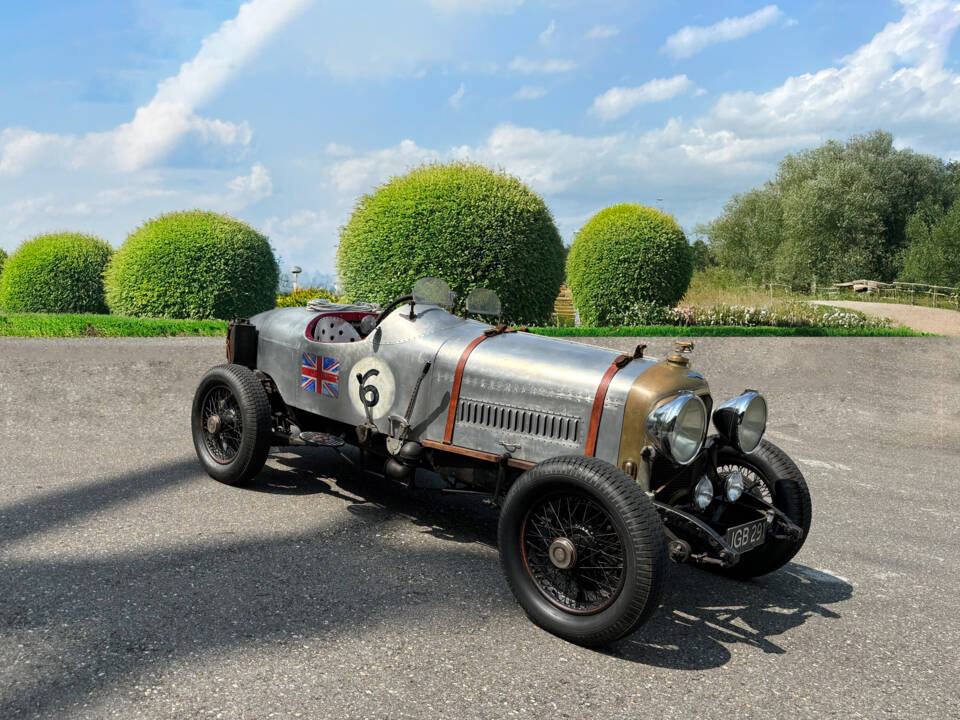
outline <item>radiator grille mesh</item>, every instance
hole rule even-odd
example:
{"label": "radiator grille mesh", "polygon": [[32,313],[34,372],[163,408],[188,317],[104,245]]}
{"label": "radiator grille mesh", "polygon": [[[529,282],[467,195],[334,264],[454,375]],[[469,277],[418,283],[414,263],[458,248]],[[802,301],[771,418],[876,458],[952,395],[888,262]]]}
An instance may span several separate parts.
{"label": "radiator grille mesh", "polygon": [[469,399],[460,399],[457,417],[458,422],[535,436],[561,442],[577,443],[579,434],[580,420],[576,418],[529,410]]}

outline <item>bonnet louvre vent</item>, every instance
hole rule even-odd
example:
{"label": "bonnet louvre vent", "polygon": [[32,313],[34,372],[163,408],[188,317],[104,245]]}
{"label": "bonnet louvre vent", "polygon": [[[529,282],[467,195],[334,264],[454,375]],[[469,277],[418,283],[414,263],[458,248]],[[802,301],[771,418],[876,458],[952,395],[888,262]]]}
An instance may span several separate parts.
{"label": "bonnet louvre vent", "polygon": [[515,432],[562,442],[576,443],[578,439],[580,420],[575,418],[468,399],[461,399],[458,408],[457,418],[459,422],[490,428]]}

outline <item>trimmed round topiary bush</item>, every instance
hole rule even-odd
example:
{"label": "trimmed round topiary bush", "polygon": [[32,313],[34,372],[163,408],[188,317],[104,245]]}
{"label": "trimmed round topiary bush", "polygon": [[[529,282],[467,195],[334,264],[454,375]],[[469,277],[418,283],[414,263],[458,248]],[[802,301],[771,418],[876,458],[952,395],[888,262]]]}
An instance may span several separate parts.
{"label": "trimmed round topiary bush", "polygon": [[214,212],[194,210],[167,214],[149,221],[129,235],[122,247],[116,252],[105,274],[106,298],[111,311],[116,315],[204,319],[246,317],[273,308],[276,302],[279,273],[277,261],[266,237],[240,221]]}
{"label": "trimmed round topiary bush", "polygon": [[80,233],[63,232],[40,235],[23,243],[4,263],[0,275],[0,308],[12,312],[75,313],[106,313],[107,309],[104,296],[103,272],[113,251],[110,245],[97,237]]}
{"label": "trimmed round topiary bush", "polygon": [[693,254],[682,230],[673,218],[657,210],[637,204],[620,204],[604,209],[591,218],[576,235],[567,260],[567,282],[584,325],[601,326],[622,324],[627,313],[639,303],[661,307],[675,305],[685,293],[693,273]]}
{"label": "trimmed round topiary bush", "polygon": [[472,288],[487,287],[497,292],[502,302],[504,321],[538,323],[548,320],[563,277],[563,247],[551,214],[541,198],[514,177],[477,164],[461,162],[443,165],[425,165],[392,179],[371,194],[360,197],[349,223],[341,230],[337,261],[343,292],[348,300],[384,303],[410,292],[417,278],[434,275],[446,281],[457,294],[460,304]]}

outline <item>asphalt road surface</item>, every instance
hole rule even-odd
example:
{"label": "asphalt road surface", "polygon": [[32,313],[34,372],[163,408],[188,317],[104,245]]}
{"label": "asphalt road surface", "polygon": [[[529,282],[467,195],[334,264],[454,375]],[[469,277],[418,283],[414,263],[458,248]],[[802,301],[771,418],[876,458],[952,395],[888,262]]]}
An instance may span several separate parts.
{"label": "asphalt road surface", "polygon": [[[662,608],[640,632],[603,652],[575,647],[542,631],[526,620],[503,581],[495,547],[496,516],[475,498],[398,490],[369,481],[331,479],[342,469],[330,450],[277,451],[251,488],[218,485],[199,470],[189,435],[189,405],[196,382],[208,366],[221,362],[223,340],[0,340],[0,718],[502,718],[509,717],[582,718],[960,718],[960,339],[705,339],[697,343],[693,361],[722,399],[751,386],[766,391],[771,408],[769,437],[796,458],[811,486],[815,514],[811,536],[795,562],[776,574],[741,584],[687,566],[671,567]],[[654,338],[648,353],[664,355],[670,342]],[[628,339],[601,342],[630,348]]]}

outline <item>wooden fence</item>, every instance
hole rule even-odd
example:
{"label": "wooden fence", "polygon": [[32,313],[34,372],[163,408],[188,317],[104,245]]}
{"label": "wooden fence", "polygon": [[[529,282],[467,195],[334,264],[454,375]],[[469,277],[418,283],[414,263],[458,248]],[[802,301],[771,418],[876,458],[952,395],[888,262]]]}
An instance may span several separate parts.
{"label": "wooden fence", "polygon": [[828,295],[836,295],[843,289],[854,287],[866,288],[865,293],[902,303],[917,304],[918,298],[929,298],[933,307],[943,307],[960,309],[960,288],[919,283],[894,282],[888,283],[873,281],[860,280],[849,283],[836,284],[833,290],[826,291]]}

